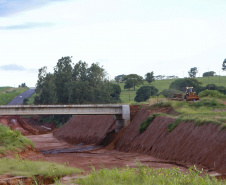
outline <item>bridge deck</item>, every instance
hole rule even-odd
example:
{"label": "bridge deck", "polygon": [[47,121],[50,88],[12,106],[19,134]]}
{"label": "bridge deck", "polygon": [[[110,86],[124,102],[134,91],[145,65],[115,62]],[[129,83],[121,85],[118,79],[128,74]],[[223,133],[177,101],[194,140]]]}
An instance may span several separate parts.
{"label": "bridge deck", "polygon": [[96,104],[94,105],[0,105],[0,115],[54,115],[58,114],[63,115],[67,114],[76,115],[90,115],[94,114],[105,115],[122,115],[122,119],[129,120],[130,114],[130,110],[129,105],[125,105],[107,104]]}

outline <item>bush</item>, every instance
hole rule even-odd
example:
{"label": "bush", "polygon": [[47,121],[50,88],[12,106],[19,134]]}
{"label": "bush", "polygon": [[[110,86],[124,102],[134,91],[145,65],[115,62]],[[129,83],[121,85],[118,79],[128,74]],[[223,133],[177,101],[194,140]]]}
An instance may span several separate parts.
{"label": "bush", "polygon": [[181,91],[174,89],[164,89],[160,94],[167,98],[173,98],[173,95],[179,93],[183,93]]}
{"label": "bush", "polygon": [[198,94],[200,98],[205,97],[211,97],[222,98],[226,98],[226,96],[218,91],[216,90],[207,90],[209,89],[202,91]]}
{"label": "bush", "polygon": [[155,118],[156,117],[160,115],[158,114],[153,114],[153,115],[148,117],[145,121],[142,122],[139,128],[139,132],[142,133],[146,130],[151,123]]}
{"label": "bush", "polygon": [[225,105],[216,101],[217,100],[210,100],[212,101],[207,100],[203,100],[201,101],[189,104],[190,107],[194,107],[198,108],[202,107],[217,108],[221,108],[225,107]]}
{"label": "bush", "polygon": [[136,93],[136,97],[133,99],[137,102],[139,102],[146,101],[148,99],[149,99],[150,96],[154,96],[157,95],[158,91],[159,90],[154,87],[154,86],[142,86],[141,89],[140,87]]}

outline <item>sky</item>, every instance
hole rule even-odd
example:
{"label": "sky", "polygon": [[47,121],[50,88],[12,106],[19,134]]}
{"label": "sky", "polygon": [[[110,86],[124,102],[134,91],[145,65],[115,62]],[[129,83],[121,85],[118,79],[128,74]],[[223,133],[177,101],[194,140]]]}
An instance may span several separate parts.
{"label": "sky", "polygon": [[107,73],[107,78],[114,79],[115,76],[123,74],[137,74],[144,77],[146,73],[153,71],[155,76],[159,75],[187,77],[190,69],[194,67],[198,67],[198,72],[197,76],[201,77],[204,72],[211,71],[215,71],[217,75],[226,75],[226,71],[222,71],[222,64],[226,56],[226,1],[224,0],[149,0],[28,0],[0,0],[0,86],[9,86],[16,87],[22,83],[26,83],[27,87],[35,87],[38,79],[38,69],[47,65],[48,72],[53,72],[53,69],[59,59],[65,56],[71,56],[74,64],[81,60],[89,64],[97,63],[105,69]]}

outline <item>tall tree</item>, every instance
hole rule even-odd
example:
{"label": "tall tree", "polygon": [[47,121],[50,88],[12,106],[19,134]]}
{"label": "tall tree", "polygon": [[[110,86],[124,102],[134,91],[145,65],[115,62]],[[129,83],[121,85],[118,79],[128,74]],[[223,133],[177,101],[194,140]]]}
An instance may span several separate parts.
{"label": "tall tree", "polygon": [[195,78],[198,71],[197,68],[198,67],[194,67],[189,70],[191,71],[188,71],[189,77],[191,78]]}
{"label": "tall tree", "polygon": [[132,84],[134,88],[134,91],[136,86],[137,86],[137,87],[142,84],[143,84],[143,77],[136,74],[131,74],[124,76],[123,81],[125,81],[126,84],[129,79],[129,83],[133,83]]}
{"label": "tall tree", "polygon": [[155,81],[154,74],[153,70],[152,72],[148,72],[145,76],[145,80],[149,83],[149,86],[151,82]]}
{"label": "tall tree", "polygon": [[71,57],[62,57],[62,58],[58,60],[57,64],[54,69],[55,82],[57,98],[58,99],[58,103],[64,104],[68,104],[70,101],[72,91],[71,87],[72,88],[70,84],[71,84],[72,78],[72,62]]}
{"label": "tall tree", "polygon": [[50,73],[47,73],[47,67],[42,67],[44,68],[39,69],[39,76],[35,91],[37,94],[34,101],[35,104],[55,104],[57,101],[55,87],[55,82],[54,84],[55,79],[54,75]]}
{"label": "tall tree", "polygon": [[89,81],[91,86],[95,88],[102,83],[106,74],[105,70],[102,68],[104,67],[100,67],[98,63],[93,63],[87,70],[88,81]]}

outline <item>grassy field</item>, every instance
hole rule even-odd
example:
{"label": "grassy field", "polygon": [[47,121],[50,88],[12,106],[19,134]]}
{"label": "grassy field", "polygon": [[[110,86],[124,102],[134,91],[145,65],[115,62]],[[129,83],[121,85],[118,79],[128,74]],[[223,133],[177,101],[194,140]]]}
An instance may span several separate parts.
{"label": "grassy field", "polygon": [[[8,103],[17,96],[27,90],[29,88],[13,88],[5,87],[1,87],[0,90],[0,105],[6,105]],[[7,90],[10,89],[10,90],[6,92],[2,92]]]}
{"label": "grassy field", "polygon": [[0,87],[0,93],[1,93],[5,91],[6,91],[12,87]]}

